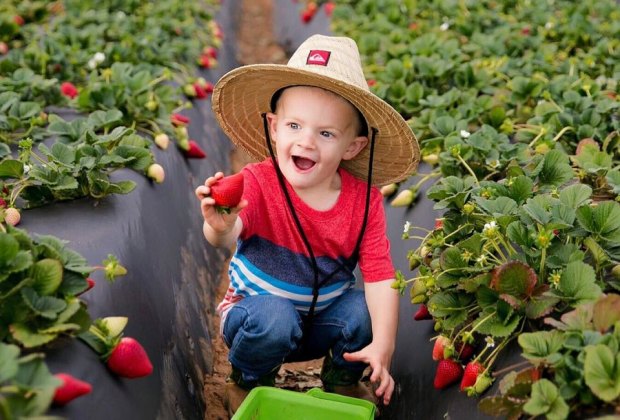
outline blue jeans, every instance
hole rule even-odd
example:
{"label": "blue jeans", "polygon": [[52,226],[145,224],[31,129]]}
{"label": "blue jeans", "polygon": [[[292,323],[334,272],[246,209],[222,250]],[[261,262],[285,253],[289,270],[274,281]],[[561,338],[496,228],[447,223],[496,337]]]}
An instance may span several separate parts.
{"label": "blue jeans", "polygon": [[288,299],[276,296],[262,295],[246,297],[232,307],[226,317],[223,330],[224,340],[229,348],[229,360],[236,369],[240,370],[244,381],[251,382],[271,372],[283,363],[316,359],[327,355],[331,349],[333,367],[350,370],[355,375],[361,376],[367,364],[347,362],[342,357],[343,352],[356,352],[372,342],[372,333],[371,322],[363,291],[356,289],[350,289],[320,313],[315,313],[312,323],[307,332],[307,337],[303,337],[303,318]]}

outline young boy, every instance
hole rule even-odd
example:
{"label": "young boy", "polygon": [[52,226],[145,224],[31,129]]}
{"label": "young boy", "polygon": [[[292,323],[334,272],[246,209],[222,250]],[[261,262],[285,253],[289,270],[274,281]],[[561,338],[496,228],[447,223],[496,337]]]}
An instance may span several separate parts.
{"label": "young boy", "polygon": [[[353,39],[315,35],[306,40],[293,55],[287,65],[260,64],[237,68],[221,78],[213,92],[213,108],[218,122],[234,144],[261,162],[244,167],[244,196],[239,205],[228,214],[217,213],[209,189],[223,174],[217,173],[196,189],[204,220],[203,234],[212,246],[237,247],[229,268],[230,286],[218,310],[221,317],[221,334],[228,347],[232,371],[227,389],[228,411],[234,412],[250,389],[259,385],[273,385],[281,363],[325,357],[321,377],[326,391],[377,401],[370,391],[360,383],[364,368],[371,366],[370,381],[376,385],[375,395],[385,404],[390,403],[395,383],[388,370],[394,349],[398,316],[398,293],[390,287],[394,277],[381,194],[372,184],[381,185],[405,179],[414,171],[420,158],[417,140],[404,120],[393,108],[369,91],[362,69],[358,50]],[[356,289],[354,270],[358,263],[364,280],[364,291]]]}

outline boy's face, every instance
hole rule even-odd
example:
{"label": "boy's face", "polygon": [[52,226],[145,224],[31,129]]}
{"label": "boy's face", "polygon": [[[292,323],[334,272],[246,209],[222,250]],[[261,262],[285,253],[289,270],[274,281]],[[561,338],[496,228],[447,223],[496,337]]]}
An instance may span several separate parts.
{"label": "boy's face", "polygon": [[352,159],[364,148],[368,141],[367,137],[359,136],[360,126],[355,108],[343,98],[329,91],[313,87],[300,86],[285,89],[278,102],[276,112],[268,114],[270,133],[276,145],[276,152],[280,169],[288,181],[295,189],[330,188],[339,188],[339,178],[337,170],[342,160]]}

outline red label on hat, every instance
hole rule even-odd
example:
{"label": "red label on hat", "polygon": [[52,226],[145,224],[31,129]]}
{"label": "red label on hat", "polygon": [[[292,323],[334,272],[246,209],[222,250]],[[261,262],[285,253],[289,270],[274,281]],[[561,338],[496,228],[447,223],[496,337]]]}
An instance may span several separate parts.
{"label": "red label on hat", "polygon": [[330,56],[331,52],[322,50],[311,50],[308,55],[306,64],[313,65],[318,65],[327,66]]}

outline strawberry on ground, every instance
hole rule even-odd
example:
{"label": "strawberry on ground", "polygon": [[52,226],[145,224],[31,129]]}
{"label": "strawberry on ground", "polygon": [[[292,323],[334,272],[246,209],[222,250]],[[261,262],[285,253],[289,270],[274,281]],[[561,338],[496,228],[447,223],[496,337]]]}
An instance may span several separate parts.
{"label": "strawberry on ground", "polygon": [[65,405],[74,399],[83,395],[89,394],[92,390],[92,385],[65,373],[59,373],[54,376],[62,381],[62,383],[55,391],[53,399],[53,403],[59,405]]}
{"label": "strawberry on ground", "polygon": [[107,366],[115,373],[120,376],[128,378],[137,378],[149,375],[154,371],[152,364],[145,350],[139,342],[133,338],[124,336],[112,351],[107,361]]}
{"label": "strawberry on ground", "polygon": [[197,144],[195,140],[189,140],[188,143],[188,149],[184,151],[186,157],[189,158],[201,159],[206,157],[206,154],[198,144]]}
{"label": "strawberry on ground", "polygon": [[184,126],[190,123],[190,118],[181,114],[177,113],[173,113],[170,118],[171,122],[174,126]]}
{"label": "strawberry on ground", "polygon": [[480,362],[472,361],[466,365],[464,372],[463,377],[460,384],[460,391],[464,391],[466,387],[470,387],[474,385],[479,375],[484,372],[485,368]]}
{"label": "strawberry on ground", "polygon": [[226,213],[230,212],[230,209],[236,207],[241,200],[243,194],[244,184],[243,174],[240,171],[239,173],[219,179],[210,188],[210,195],[215,201],[216,208],[219,212]]}
{"label": "strawberry on ground", "polygon": [[442,389],[453,383],[457,382],[462,377],[463,373],[463,369],[461,364],[451,359],[444,359],[439,361],[436,371],[434,382],[434,387],[437,389]]}

